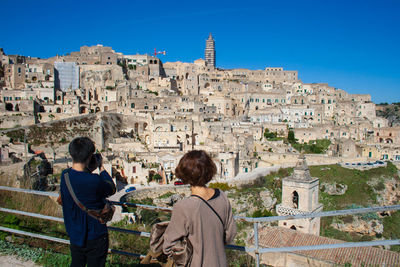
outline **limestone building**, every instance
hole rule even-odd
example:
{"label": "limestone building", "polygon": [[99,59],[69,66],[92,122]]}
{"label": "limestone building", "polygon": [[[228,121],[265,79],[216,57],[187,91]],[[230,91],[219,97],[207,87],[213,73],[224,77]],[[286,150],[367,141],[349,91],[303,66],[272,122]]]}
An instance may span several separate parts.
{"label": "limestone building", "polygon": [[213,67],[217,66],[216,65],[216,57],[215,46],[215,42],[213,38],[211,32],[209,36],[209,37],[206,41],[205,57],[205,61],[206,61],[208,66]]}
{"label": "limestone building", "polygon": [[[322,211],[323,205],[318,202],[319,188],[319,179],[311,177],[304,155],[301,155],[292,175],[283,179],[282,184],[282,203],[276,206],[276,210],[279,216],[304,214]],[[301,232],[310,234],[319,235],[320,231],[320,217],[312,218],[279,221],[279,226],[282,227],[300,231]]]}

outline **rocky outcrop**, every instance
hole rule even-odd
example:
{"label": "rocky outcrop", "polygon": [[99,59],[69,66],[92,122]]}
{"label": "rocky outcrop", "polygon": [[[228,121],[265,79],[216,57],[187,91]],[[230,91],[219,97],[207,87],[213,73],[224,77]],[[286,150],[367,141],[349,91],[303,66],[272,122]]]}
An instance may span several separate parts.
{"label": "rocky outcrop", "polygon": [[335,182],[331,184],[331,183],[322,182],[320,187],[321,189],[321,190],[330,195],[343,195],[346,193],[348,186],[344,184],[338,184]]}
{"label": "rocky outcrop", "polygon": [[353,217],[352,222],[347,223],[341,222],[332,223],[331,226],[341,231],[357,233],[363,235],[375,236],[377,234],[382,234],[384,229],[383,228],[383,224],[378,220],[372,220],[366,221],[361,219],[357,217]]}
{"label": "rocky outcrop", "polygon": [[230,194],[228,192],[228,196],[231,203],[232,207],[235,211],[235,214],[239,216],[247,216],[252,214],[258,210],[272,210],[277,203],[277,199],[273,197],[273,193],[269,189],[259,192],[254,192],[247,194],[241,195],[237,197],[229,197]]}
{"label": "rocky outcrop", "polygon": [[373,179],[367,183],[373,188],[374,191],[377,195],[377,201],[379,206],[397,205],[400,201],[400,181],[394,178],[386,178],[384,179],[380,178],[376,178],[378,179]]}
{"label": "rocky outcrop", "polygon": [[110,87],[114,88],[119,83],[125,81],[124,73],[120,66],[113,65],[107,66],[109,65],[80,65],[80,84],[82,88],[103,88]]}

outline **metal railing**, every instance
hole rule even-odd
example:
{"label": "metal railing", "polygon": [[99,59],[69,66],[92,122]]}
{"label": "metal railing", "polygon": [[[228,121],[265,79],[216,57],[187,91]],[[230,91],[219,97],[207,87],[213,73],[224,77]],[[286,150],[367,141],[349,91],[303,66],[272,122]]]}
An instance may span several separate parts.
{"label": "metal railing", "polygon": [[[239,246],[233,245],[226,245],[227,249],[237,250],[255,254],[255,264],[258,267],[260,263],[260,254],[276,252],[288,252],[345,248],[362,247],[396,245],[400,245],[400,239],[390,240],[382,240],[362,242],[351,242],[306,246],[282,247],[264,248],[260,248],[259,243],[259,236],[258,231],[260,223],[271,222],[275,221],[312,218],[321,217],[328,217],[386,211],[393,210],[400,210],[400,205],[373,207],[352,209],[320,212],[316,213],[301,214],[293,215],[264,217],[254,218],[250,217],[234,216],[235,220],[253,223],[254,239],[254,243],[252,247]],[[0,231],[10,232],[15,234],[28,236],[65,244],[69,244],[69,240],[38,234],[28,232],[0,226]],[[63,218],[50,216],[0,207],[0,212],[4,212],[63,223]],[[115,205],[119,205],[127,207],[134,207],[149,210],[171,212],[172,208],[147,205],[124,202],[110,201]],[[0,190],[2,190],[53,197],[57,197],[58,193],[38,191],[32,190],[0,186]],[[109,230],[128,234],[132,234],[144,237],[150,237],[150,233],[146,232],[126,229],[109,226]],[[141,258],[145,255],[114,249],[109,249],[109,253],[113,253]]]}

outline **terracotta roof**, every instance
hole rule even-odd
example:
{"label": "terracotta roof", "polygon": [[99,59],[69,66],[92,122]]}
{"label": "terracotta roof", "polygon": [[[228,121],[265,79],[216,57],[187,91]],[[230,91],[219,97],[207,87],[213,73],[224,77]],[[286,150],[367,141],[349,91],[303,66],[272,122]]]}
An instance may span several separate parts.
{"label": "terracotta roof", "polygon": [[[351,263],[351,266],[400,266],[400,253],[373,247],[359,247],[357,248],[345,248],[329,249],[309,251],[297,251],[294,253],[325,261],[340,264]],[[283,247],[306,246],[329,244],[345,243],[344,241],[332,239],[324,237],[306,234],[294,230],[278,227],[265,227],[259,230],[259,245],[262,247]]]}

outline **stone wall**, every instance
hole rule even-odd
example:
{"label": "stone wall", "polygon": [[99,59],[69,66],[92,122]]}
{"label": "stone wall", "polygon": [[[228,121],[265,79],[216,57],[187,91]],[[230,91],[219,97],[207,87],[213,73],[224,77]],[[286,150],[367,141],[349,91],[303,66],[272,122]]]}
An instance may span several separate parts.
{"label": "stone wall", "polygon": [[35,123],[35,117],[32,115],[24,115],[23,116],[21,112],[7,112],[7,115],[3,116],[0,117],[0,128],[15,128],[15,127],[31,125]]}
{"label": "stone wall", "polygon": [[[299,154],[287,153],[276,153],[262,152],[258,152],[258,154],[261,158],[263,164],[279,165],[283,168],[289,167],[296,163],[297,163]],[[366,158],[351,158],[335,157],[329,156],[325,154],[306,154],[307,164],[310,165],[326,165],[337,164],[343,162],[355,162],[366,161]]]}
{"label": "stone wall", "polygon": [[140,199],[149,198],[154,199],[159,197],[160,196],[169,192],[172,192],[176,194],[185,194],[183,195],[188,196],[191,194],[190,189],[190,187],[185,185],[178,186],[170,185],[161,185],[163,186],[159,186],[148,188],[139,188],[135,191],[129,193],[124,197],[128,200],[133,199]]}
{"label": "stone wall", "polygon": [[276,267],[285,267],[289,266],[304,267],[328,267],[337,266],[336,264],[325,261],[320,260],[293,253],[265,253],[260,255],[260,263]]}

